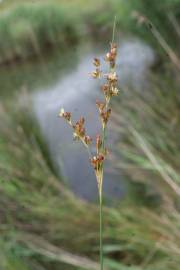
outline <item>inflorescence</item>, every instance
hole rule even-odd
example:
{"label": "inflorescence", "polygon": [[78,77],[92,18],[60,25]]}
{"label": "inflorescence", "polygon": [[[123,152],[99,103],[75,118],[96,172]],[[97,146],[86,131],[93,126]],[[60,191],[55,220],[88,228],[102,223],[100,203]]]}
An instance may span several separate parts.
{"label": "inflorescence", "polygon": [[102,134],[96,136],[96,151],[95,155],[92,155],[90,150],[93,140],[90,136],[86,134],[86,131],[84,125],[85,121],[84,117],[80,117],[80,119],[75,123],[72,122],[72,116],[70,112],[65,112],[63,108],[60,110],[59,116],[64,118],[68,124],[72,127],[73,131],[73,136],[75,140],[81,141],[88,150],[90,161],[94,169],[100,193],[102,188],[103,174],[103,165],[108,152],[105,145],[105,133],[107,124],[109,120],[111,114],[110,101],[113,96],[117,96],[119,91],[117,86],[118,78],[116,72],[117,45],[115,43],[111,43],[110,47],[110,51],[105,55],[105,60],[109,65],[109,72],[106,74],[102,72],[100,59],[94,57],[93,63],[95,70],[91,74],[93,78],[98,79],[105,79],[105,83],[101,87],[102,92],[104,96],[104,101],[96,101],[96,105],[98,109],[101,122],[102,126]]}

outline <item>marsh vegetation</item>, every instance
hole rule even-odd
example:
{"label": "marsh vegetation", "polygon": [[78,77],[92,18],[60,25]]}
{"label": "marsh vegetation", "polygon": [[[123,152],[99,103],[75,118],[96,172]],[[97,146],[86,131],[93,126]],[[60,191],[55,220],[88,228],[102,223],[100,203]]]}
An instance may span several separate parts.
{"label": "marsh vegetation", "polygon": [[[111,270],[179,270],[180,260],[180,214],[179,197],[180,193],[179,150],[180,146],[179,137],[180,127],[179,62],[180,0],[154,1],[87,1],[78,0],[66,1],[8,1],[0,2],[0,70],[0,92],[1,96],[0,105],[0,268],[7,270],[98,269],[99,240],[98,209],[95,199],[97,194],[95,186],[87,186],[91,180],[91,174],[85,175],[87,188],[84,197],[84,190],[74,190],[74,186],[82,186],[82,182],[74,177],[74,182],[68,182],[68,176],[72,180],[72,174],[66,174],[74,165],[77,170],[73,175],[81,177],[79,163],[74,164],[70,158],[69,168],[64,169],[62,158],[65,151],[74,147],[74,143],[67,144],[63,139],[69,136],[64,130],[64,126],[57,127],[57,115],[63,100],[67,100],[70,107],[75,100],[74,111],[78,115],[77,104],[88,108],[87,118],[93,121],[91,103],[86,106],[85,99],[90,92],[95,91],[89,96],[93,99],[96,88],[90,81],[83,82],[80,74],[87,77],[91,70],[91,54],[101,55],[106,45],[111,39],[113,19],[116,14],[118,27],[116,37],[121,52],[121,41],[128,39],[128,44],[134,44],[134,36],[152,48],[156,57],[150,64],[151,68],[142,67],[143,84],[138,84],[141,77],[134,77],[128,74],[124,82],[123,77],[126,72],[127,63],[117,65],[120,79],[120,96],[113,104],[114,111],[112,118],[111,132],[113,140],[109,163],[113,166],[113,172],[108,172],[112,179],[106,180],[123,183],[124,191],[117,194],[116,200],[107,197],[104,212],[104,242],[105,268]],[[119,59],[130,57],[132,47],[118,55]],[[74,150],[74,156],[81,152],[81,162],[85,160],[82,151],[80,148]],[[58,134],[61,130],[60,140],[63,147],[59,147]],[[78,90],[84,95],[83,100],[79,99]],[[87,195],[87,189],[91,189],[91,197]],[[126,83],[129,75],[133,81]],[[150,21],[153,27],[148,28]],[[107,193],[110,188],[107,184]]]}

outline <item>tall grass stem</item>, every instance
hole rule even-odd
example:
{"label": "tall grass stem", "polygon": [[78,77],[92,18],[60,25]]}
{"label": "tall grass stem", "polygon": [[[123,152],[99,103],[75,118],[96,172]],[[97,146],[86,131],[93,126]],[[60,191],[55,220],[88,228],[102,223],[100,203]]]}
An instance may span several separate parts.
{"label": "tall grass stem", "polygon": [[102,185],[99,192],[99,213],[100,221],[99,219],[100,223],[99,221],[100,229],[99,227],[100,231],[100,270],[103,270],[103,212],[102,214],[103,208],[103,204],[102,189]]}

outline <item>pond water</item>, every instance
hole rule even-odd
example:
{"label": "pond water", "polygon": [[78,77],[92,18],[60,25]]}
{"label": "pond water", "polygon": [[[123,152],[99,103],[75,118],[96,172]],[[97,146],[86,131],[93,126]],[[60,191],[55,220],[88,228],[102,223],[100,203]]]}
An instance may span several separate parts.
{"label": "pond water", "polygon": [[[27,65],[20,65],[18,70],[12,67],[8,73],[8,79],[2,75],[3,83],[7,88],[11,88],[13,83],[14,89],[18,89],[24,87],[31,91],[34,112],[46,141],[48,145],[50,155],[58,173],[64,176],[64,180],[70,188],[79,196],[88,200],[96,200],[97,196],[97,186],[92,167],[90,166],[88,156],[83,146],[79,143],[73,141],[72,136],[72,131],[62,119],[58,118],[58,113],[61,107],[73,113],[73,117],[76,122],[81,115],[85,116],[87,133],[94,138],[98,132],[99,134],[100,125],[95,104],[96,99],[102,98],[99,88],[99,82],[91,78],[90,73],[93,69],[92,60],[95,57],[104,58],[105,50],[99,46],[89,46],[87,47],[78,47],[67,53],[61,52],[50,58],[41,57],[38,64],[31,63]],[[153,50],[145,44],[136,39],[130,39],[122,42],[119,46],[117,68],[120,83],[120,87],[132,86],[141,90],[146,82],[147,71],[155,61],[155,56]],[[120,172],[112,170],[110,162],[107,161],[104,184],[104,191],[106,200],[119,199],[124,193],[123,177]],[[111,145],[115,143],[113,131],[108,133],[108,141]],[[5,98],[7,92],[3,94]]]}

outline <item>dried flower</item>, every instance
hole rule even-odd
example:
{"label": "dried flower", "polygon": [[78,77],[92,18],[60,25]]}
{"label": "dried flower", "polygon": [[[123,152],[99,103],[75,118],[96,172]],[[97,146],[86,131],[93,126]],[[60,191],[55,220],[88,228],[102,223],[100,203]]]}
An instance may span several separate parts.
{"label": "dried flower", "polygon": [[92,142],[92,138],[90,136],[86,135],[84,138],[84,142],[88,145],[90,145]]}
{"label": "dried flower", "polygon": [[93,66],[99,67],[100,65],[100,60],[98,58],[94,58],[93,64],[95,65]]}
{"label": "dried flower", "polygon": [[109,103],[110,97],[111,96],[110,93],[110,89],[111,85],[109,84],[104,84],[101,88],[101,89],[103,92],[105,97],[106,103],[107,105]]}
{"label": "dried flower", "polygon": [[116,83],[118,79],[117,76],[116,72],[111,72],[113,73],[109,73],[107,76],[107,80],[111,83]]}
{"label": "dried flower", "polygon": [[111,50],[110,51],[112,56],[114,56],[114,61],[117,55],[117,45],[114,43],[112,43],[111,46]]}
{"label": "dried flower", "polygon": [[96,67],[96,70],[92,72],[92,77],[96,79],[96,78],[100,78],[101,76],[101,72],[98,67],[97,69]]}
{"label": "dried flower", "polygon": [[110,52],[107,53],[105,59],[106,61],[110,63],[111,68],[114,68],[115,67],[115,63],[117,54],[117,45],[113,43],[114,44],[111,44]]}
{"label": "dried flower", "polygon": [[64,108],[61,108],[59,115],[59,116],[64,118],[65,119],[69,122],[71,122],[71,113],[70,112],[66,112],[65,113]]}
{"label": "dried flower", "polygon": [[92,160],[91,158],[91,163],[93,166],[96,172],[97,171],[101,170],[101,168],[105,158],[104,157],[102,154],[100,154],[96,156],[93,156]]}
{"label": "dried flower", "polygon": [[100,113],[103,111],[106,105],[104,102],[99,102],[97,99],[96,104],[98,108]]}
{"label": "dried flower", "polygon": [[109,92],[109,84],[105,84],[103,85],[102,85],[101,89],[104,93],[105,94]]}
{"label": "dried flower", "polygon": [[111,113],[111,109],[109,109],[106,111],[101,112],[100,116],[101,116],[102,123],[103,127],[105,127],[109,119]]}
{"label": "dried flower", "polygon": [[107,63],[109,61],[111,61],[111,55],[109,51],[106,55],[105,61],[106,59]]}
{"label": "dried flower", "polygon": [[110,91],[110,95],[113,96],[117,96],[119,92],[118,88],[116,87],[112,87]]}
{"label": "dried flower", "polygon": [[79,121],[78,120],[74,126],[73,124],[74,134],[74,138],[82,138],[80,139],[84,138],[85,134],[84,122],[85,122],[84,118],[82,116]]}

